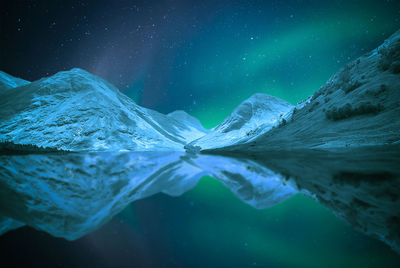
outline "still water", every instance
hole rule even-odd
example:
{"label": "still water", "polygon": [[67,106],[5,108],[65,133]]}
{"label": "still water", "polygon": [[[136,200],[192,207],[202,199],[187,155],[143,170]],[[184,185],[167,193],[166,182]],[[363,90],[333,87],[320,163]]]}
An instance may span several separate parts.
{"label": "still water", "polygon": [[399,248],[400,234],[400,149],[392,147],[372,147],[335,152],[312,151],[266,152],[261,155],[234,156],[198,155],[175,152],[142,152],[4,155],[0,155],[1,245],[1,259],[13,266],[64,267],[329,267],[396,267],[400,262]]}

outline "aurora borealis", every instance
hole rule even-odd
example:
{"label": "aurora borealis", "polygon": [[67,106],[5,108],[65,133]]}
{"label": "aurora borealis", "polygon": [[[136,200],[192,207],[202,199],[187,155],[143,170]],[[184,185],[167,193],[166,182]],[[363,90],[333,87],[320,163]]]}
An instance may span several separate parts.
{"label": "aurora borealis", "polygon": [[32,1],[17,1],[2,10],[2,51],[0,69],[31,81],[63,70],[80,67],[113,83],[140,105],[166,113],[182,108],[200,119],[207,128],[218,124],[242,101],[257,92],[270,94],[286,100],[294,104],[308,97],[327,81],[329,77],[345,64],[377,46],[400,26],[400,3],[396,1],[188,1],[99,1],[53,1],[49,3]]}

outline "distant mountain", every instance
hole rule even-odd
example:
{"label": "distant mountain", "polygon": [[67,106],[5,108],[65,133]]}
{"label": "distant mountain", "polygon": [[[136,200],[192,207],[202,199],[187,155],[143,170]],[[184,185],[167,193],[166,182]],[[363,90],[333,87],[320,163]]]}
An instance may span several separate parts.
{"label": "distant mountain", "polygon": [[251,139],[259,133],[263,133],[268,130],[274,125],[287,113],[294,107],[291,104],[278,98],[264,94],[255,94],[243,102],[234,110],[232,114],[216,127],[207,135],[191,143],[190,146],[198,146],[202,149],[221,148],[235,144],[245,142]]}
{"label": "distant mountain", "polygon": [[[378,48],[350,63],[329,79],[327,83],[310,98],[300,104],[284,117],[286,118],[269,131],[256,134],[254,138],[222,148],[220,151],[262,151],[274,149],[281,150],[287,150],[307,148],[338,148],[360,146],[391,144],[400,144],[400,31],[397,31]],[[206,140],[206,136],[199,140]]]}
{"label": "distant mountain", "polygon": [[[2,81],[8,86],[0,92],[0,140],[20,144],[29,144],[42,147],[76,151],[97,151],[134,150],[138,151],[161,150],[182,150],[185,144],[206,134],[205,130],[192,123],[193,119],[179,121],[172,116],[168,116],[142,107],[134,103],[130,98],[123,94],[115,87],[104,80],[83,70],[75,68],[69,71],[60,72],[52,76],[30,83],[2,73]],[[17,88],[10,88],[16,84]]]}
{"label": "distant mountain", "polygon": [[14,77],[8,74],[1,71],[0,72],[0,90],[13,88],[24,85],[29,83],[31,82],[18,78]]}
{"label": "distant mountain", "polygon": [[[197,138],[196,137],[200,136],[200,137],[204,136],[205,133],[209,133],[211,131],[204,128],[201,123],[198,119],[181,110],[177,110],[166,115],[186,125],[189,129],[186,137],[189,138],[185,141],[190,142]],[[201,133],[196,136],[193,136],[193,133]]]}
{"label": "distant mountain", "polygon": [[185,122],[185,124],[187,124],[193,127],[202,132],[206,132],[204,133],[210,132],[210,131],[204,128],[201,123],[198,119],[190,115],[184,111],[182,110],[177,110],[166,115],[170,117],[171,117],[181,122]]}

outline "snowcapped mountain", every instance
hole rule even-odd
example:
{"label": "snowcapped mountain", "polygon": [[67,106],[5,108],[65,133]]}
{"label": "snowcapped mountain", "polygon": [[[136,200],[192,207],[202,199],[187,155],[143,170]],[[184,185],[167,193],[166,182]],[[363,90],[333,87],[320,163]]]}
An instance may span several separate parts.
{"label": "snowcapped mountain", "polygon": [[400,143],[400,76],[400,30],[376,49],[347,65],[328,80],[327,84],[305,101],[294,107],[286,101],[263,94],[255,94],[238,106],[232,114],[219,125],[210,131],[206,130],[199,121],[181,110],[166,115],[139,106],[109,83],[80,69],[74,69],[30,83],[24,80],[0,72],[0,141],[7,141],[19,144],[28,144],[59,149],[77,151],[108,151],[131,150],[141,151],[162,150],[208,150],[243,151],[262,151],[274,149],[285,150],[308,148],[339,148],[353,146],[390,144]]}
{"label": "snowcapped mountain", "polygon": [[0,72],[0,90],[6,89],[13,88],[24,85],[29,83],[31,82],[18,78],[14,77],[8,74],[1,71]]}
{"label": "snowcapped mountain", "polygon": [[115,87],[104,80],[83,70],[75,68],[69,71],[60,72],[52,76],[30,83],[2,73],[2,83],[6,85],[0,93],[0,140],[8,141],[21,144],[32,144],[44,147],[54,147],[58,149],[78,151],[134,150],[138,151],[159,150],[182,150],[185,144],[206,134],[205,130],[199,127],[195,121],[188,116],[186,120],[177,120],[172,116],[168,116],[142,107],[134,103],[130,98],[123,94]]}
{"label": "snowcapped mountain", "polygon": [[243,102],[234,110],[232,114],[205,136],[191,143],[190,146],[199,146],[203,149],[220,148],[247,141],[251,139],[256,135],[262,132],[269,130],[272,126],[278,122],[281,117],[290,111],[293,107],[290,103],[275,97],[264,94],[255,94]]}
{"label": "snowcapped mountain", "polygon": [[[211,131],[204,128],[201,123],[198,119],[190,115],[184,111],[182,110],[177,110],[166,115],[178,121],[183,122],[193,131],[198,131],[203,134],[200,135],[203,136],[204,133],[208,133]],[[191,142],[193,139],[194,138],[191,138]]]}
{"label": "snowcapped mountain", "polygon": [[[326,84],[309,99],[298,106],[286,115],[286,120],[268,131],[259,133],[249,140],[223,148],[221,151],[244,151],[286,150],[310,148],[339,148],[357,146],[392,144],[400,144],[400,31],[397,31],[378,48],[350,63],[330,78]],[[205,140],[208,135],[199,140]]]}

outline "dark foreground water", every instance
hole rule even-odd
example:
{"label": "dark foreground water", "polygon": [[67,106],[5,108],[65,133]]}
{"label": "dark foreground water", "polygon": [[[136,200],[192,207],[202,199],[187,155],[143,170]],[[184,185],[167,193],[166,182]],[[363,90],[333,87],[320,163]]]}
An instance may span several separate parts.
{"label": "dark foreground water", "polygon": [[194,155],[175,152],[47,154],[35,155],[0,155],[0,225],[1,261],[12,267],[237,267],[396,267],[400,262],[399,248],[400,234],[400,149],[392,147],[372,147],[360,149],[326,153],[320,151],[272,152],[239,158],[231,156]]}

